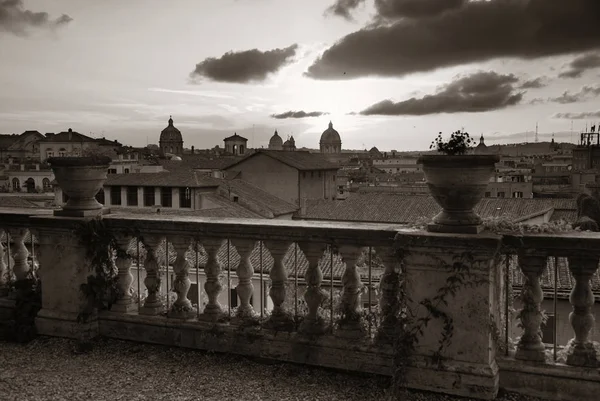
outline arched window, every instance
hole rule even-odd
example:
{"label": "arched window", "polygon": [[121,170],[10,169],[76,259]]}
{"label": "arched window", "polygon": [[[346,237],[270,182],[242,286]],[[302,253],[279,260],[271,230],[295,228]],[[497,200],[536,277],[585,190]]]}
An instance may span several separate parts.
{"label": "arched window", "polygon": [[67,154],[67,150],[64,148],[60,148],[58,153],[59,155],[59,157],[65,157]]}
{"label": "arched window", "polygon": [[48,178],[44,178],[42,182],[43,185],[43,189],[45,192],[50,190],[51,188],[50,180]]}
{"label": "arched window", "polygon": [[20,184],[19,179],[15,177],[12,181],[12,187],[14,191],[20,191]]}
{"label": "arched window", "polygon": [[49,158],[54,156],[54,153],[52,148],[47,148],[46,151],[46,157]]}

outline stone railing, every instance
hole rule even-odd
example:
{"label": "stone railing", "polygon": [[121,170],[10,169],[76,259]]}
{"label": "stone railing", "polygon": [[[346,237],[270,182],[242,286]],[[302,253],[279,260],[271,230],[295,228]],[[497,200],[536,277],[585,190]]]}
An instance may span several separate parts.
{"label": "stone railing", "polygon": [[[5,213],[0,215],[0,228],[8,234],[0,248],[0,272],[13,273],[13,279],[22,279],[33,264],[26,262],[34,244],[42,283],[42,307],[35,320],[39,334],[81,338],[96,335],[129,340],[235,353],[279,360],[401,377],[407,387],[493,400],[500,387],[557,399],[588,399],[600,390],[597,356],[588,336],[592,323],[590,278],[597,268],[600,251],[590,251],[599,241],[593,234],[551,236],[453,235],[435,234],[378,224],[324,223],[297,221],[208,219],[149,216],[107,215],[102,218],[121,250],[115,260],[121,296],[110,311],[101,311],[85,324],[76,322],[82,305],[80,287],[91,271],[85,247],[73,231],[82,219]],[[542,323],[540,278],[550,256],[566,257],[576,282],[572,292],[574,340],[561,350],[566,360],[546,358],[546,347],[538,334]],[[526,278],[523,285],[523,312],[519,316],[523,329],[514,349],[510,349],[508,286],[518,265]],[[190,279],[197,274],[199,248],[203,256],[202,269],[206,304],[189,302]],[[271,284],[267,292],[272,308],[266,311],[252,302],[256,274]],[[234,308],[219,301],[226,290],[222,277],[234,274],[239,304]],[[378,305],[372,315],[364,312],[361,296],[364,285],[378,287]],[[406,354],[406,344],[397,340],[419,325],[421,329],[413,350]],[[0,319],[12,306],[8,280],[0,282],[6,296],[0,299]],[[139,270],[132,274],[132,266],[143,267],[143,281],[135,283],[147,294],[143,297],[132,292]],[[382,275],[372,275],[372,256],[384,267]],[[343,265],[342,275],[335,272],[332,248]],[[333,283],[340,286],[340,297],[333,309]],[[169,287],[176,295],[173,302],[164,294]],[[224,248],[236,253],[236,258],[224,257]],[[306,265],[297,281],[300,259]],[[173,271],[173,283],[163,277]],[[398,355],[405,355],[405,361],[398,363]],[[304,286],[299,297],[297,285]],[[145,252],[134,252],[139,245]],[[27,235],[32,231],[37,241]]]}

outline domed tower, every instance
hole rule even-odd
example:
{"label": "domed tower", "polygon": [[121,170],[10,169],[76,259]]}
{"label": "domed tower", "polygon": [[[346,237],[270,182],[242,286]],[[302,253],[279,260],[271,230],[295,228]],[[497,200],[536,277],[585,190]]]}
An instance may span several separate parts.
{"label": "domed tower", "polygon": [[176,155],[183,155],[183,141],[181,132],[173,125],[173,120],[171,116],[168,121],[168,126],[162,130],[159,141],[159,146],[162,153],[164,154],[168,153]]}
{"label": "domed tower", "polygon": [[288,140],[287,139],[283,145],[283,150],[286,151],[294,151],[296,150],[295,141],[292,135]]}
{"label": "domed tower", "polygon": [[483,134],[482,134],[480,138],[480,140],[479,144],[475,147],[474,152],[476,154],[486,154],[488,151],[487,145],[485,145]]}
{"label": "domed tower", "polygon": [[268,149],[271,150],[282,150],[283,148],[283,141],[281,137],[279,136],[277,131],[276,130],[274,134],[271,138],[269,142]]}
{"label": "domed tower", "polygon": [[341,153],[341,139],[339,133],[334,129],[331,120],[327,130],[323,131],[320,141],[320,153]]}

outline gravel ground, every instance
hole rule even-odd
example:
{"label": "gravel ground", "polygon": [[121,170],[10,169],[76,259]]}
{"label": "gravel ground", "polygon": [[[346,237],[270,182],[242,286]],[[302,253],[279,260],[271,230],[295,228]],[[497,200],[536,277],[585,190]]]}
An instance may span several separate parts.
{"label": "gravel ground", "polygon": [[[80,354],[76,352],[76,341],[64,339],[41,337],[25,345],[0,342],[0,399],[4,401],[19,400],[83,400],[88,401],[101,400],[167,400],[171,401],[206,400],[312,400],[348,401],[385,400],[389,379],[380,377],[345,373],[319,368],[282,363],[264,362],[237,356],[106,339],[97,340],[91,352]],[[442,401],[467,399],[422,392],[410,391],[402,400]],[[497,400],[538,400],[513,394],[502,393]]]}

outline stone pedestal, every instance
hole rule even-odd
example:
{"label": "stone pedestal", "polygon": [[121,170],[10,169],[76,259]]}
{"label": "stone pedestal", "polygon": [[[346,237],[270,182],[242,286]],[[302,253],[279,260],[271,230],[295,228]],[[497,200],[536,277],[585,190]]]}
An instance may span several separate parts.
{"label": "stone pedestal", "polygon": [[37,230],[39,243],[40,265],[39,275],[42,285],[42,308],[38,313],[35,323],[39,334],[44,335],[84,339],[92,338],[98,335],[97,319],[93,315],[87,324],[77,323],[77,317],[82,307],[83,297],[79,287],[87,281],[87,277],[93,274],[93,270],[86,258],[86,246],[79,243],[79,238],[72,232],[76,225],[81,223],[82,219],[73,219],[49,217],[31,218]]}
{"label": "stone pedestal", "polygon": [[[407,364],[405,377],[406,387],[483,399],[494,399],[499,389],[499,373],[495,358],[495,346],[491,335],[490,312],[496,310],[500,300],[493,295],[500,292],[499,267],[496,262],[501,238],[494,235],[417,235],[409,233],[399,233],[396,237],[396,247],[404,251],[399,253],[405,276],[405,301],[416,317],[408,326],[408,331],[419,327],[419,318],[430,319],[419,337],[419,341]],[[440,342],[444,337],[444,320],[442,315],[437,318],[422,304],[429,304],[453,320],[450,341],[445,341],[440,353]],[[439,298],[449,287],[454,287],[449,295]]]}

